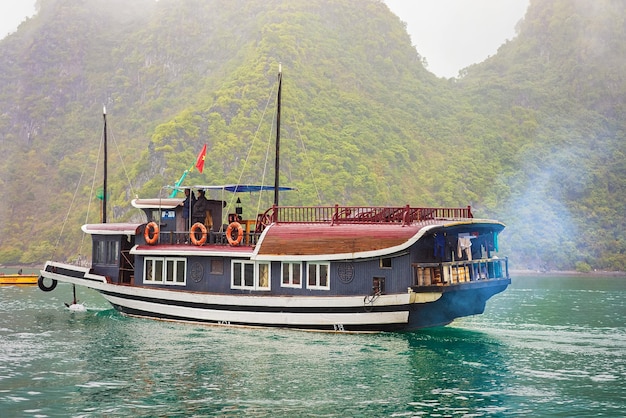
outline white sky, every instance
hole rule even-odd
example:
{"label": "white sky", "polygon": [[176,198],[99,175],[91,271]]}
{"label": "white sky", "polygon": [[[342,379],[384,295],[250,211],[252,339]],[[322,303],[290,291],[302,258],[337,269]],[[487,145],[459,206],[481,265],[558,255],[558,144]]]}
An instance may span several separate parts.
{"label": "white sky", "polygon": [[457,77],[458,71],[472,64],[480,62],[495,54],[498,48],[507,40],[515,37],[515,26],[525,15],[530,0],[384,0],[391,11],[407,24],[407,29],[418,52],[428,63],[428,69],[439,77]]}
{"label": "white sky", "polygon": [[[472,64],[477,63],[496,53],[498,48],[508,39],[515,37],[515,26],[525,15],[529,0],[384,0],[393,13],[405,22],[413,43],[420,55],[426,58],[429,70],[440,77],[454,77],[458,75],[458,71]],[[4,38],[9,33],[14,32],[25,18],[33,15],[35,11],[35,0],[0,0],[0,38]]]}
{"label": "white sky", "polygon": [[35,12],[35,0],[0,0],[0,38],[4,38],[8,34],[15,31],[21,22],[27,17],[33,16]]}

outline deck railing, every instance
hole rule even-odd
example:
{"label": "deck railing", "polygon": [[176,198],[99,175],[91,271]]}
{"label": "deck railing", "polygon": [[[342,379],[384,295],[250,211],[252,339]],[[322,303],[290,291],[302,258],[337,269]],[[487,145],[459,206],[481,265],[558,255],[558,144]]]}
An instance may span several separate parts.
{"label": "deck railing", "polygon": [[[409,225],[415,222],[444,219],[462,219],[473,218],[470,206],[462,208],[447,208],[443,207],[427,208],[405,206],[399,207],[344,206],[334,205],[336,206],[273,206],[263,213],[258,215],[257,220],[243,221],[247,226],[244,230],[244,235],[241,245],[255,245],[263,229],[272,223],[324,223],[333,225],[348,224],[366,224],[395,223],[403,225]],[[190,244],[189,230],[183,231],[161,231],[159,238],[159,244]],[[224,229],[217,232],[211,231],[207,233],[206,242],[213,244],[227,244]]]}
{"label": "deck railing", "polygon": [[501,279],[509,279],[508,258],[490,258],[476,260],[438,263],[418,263],[412,264],[414,283],[415,286],[439,286],[484,280]]}
{"label": "deck railing", "polygon": [[420,221],[442,219],[460,219],[473,218],[470,206],[462,208],[425,208],[405,206],[401,207],[344,206],[334,205],[336,206],[317,206],[313,207],[291,206],[274,206],[266,211],[259,219],[264,219],[266,223],[321,223],[342,224],[367,223],[396,223],[409,224]]}

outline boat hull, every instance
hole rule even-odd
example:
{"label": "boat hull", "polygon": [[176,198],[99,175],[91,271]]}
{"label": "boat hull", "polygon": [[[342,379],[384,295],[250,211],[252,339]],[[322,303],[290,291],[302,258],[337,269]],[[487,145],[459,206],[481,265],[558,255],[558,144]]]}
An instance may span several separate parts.
{"label": "boat hull", "polygon": [[409,324],[404,328],[411,330],[429,327],[446,325],[456,318],[482,314],[485,309],[487,301],[493,296],[505,290],[511,282],[510,278],[504,279],[495,279],[478,282],[462,283],[444,288],[441,298],[430,304],[418,304],[414,305],[414,311],[410,317]]}
{"label": "boat hull", "polygon": [[315,297],[254,295],[230,295],[196,292],[188,292],[143,286],[122,285],[109,283],[106,277],[91,274],[88,268],[57,264],[41,271],[41,278],[84,286],[98,291],[116,310],[126,315],[163,320],[233,326],[293,328],[307,330],[352,332],[408,331],[429,327],[444,325],[459,317],[482,313],[489,298],[507,287],[510,279],[489,280],[478,283],[465,283],[448,287],[432,286],[419,292],[409,291],[401,294]]}
{"label": "boat hull", "polygon": [[26,285],[37,284],[38,276],[36,275],[31,275],[9,274],[4,275],[0,275],[0,285]]}

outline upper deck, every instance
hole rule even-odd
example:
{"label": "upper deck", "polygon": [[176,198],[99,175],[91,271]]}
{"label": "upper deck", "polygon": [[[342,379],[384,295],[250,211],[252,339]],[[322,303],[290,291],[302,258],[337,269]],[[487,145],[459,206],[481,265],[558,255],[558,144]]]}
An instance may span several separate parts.
{"label": "upper deck", "polygon": [[200,252],[213,253],[246,249],[257,256],[268,258],[287,256],[328,257],[354,257],[357,253],[362,257],[398,251],[408,247],[432,228],[455,225],[459,228],[471,224],[474,229],[486,228],[499,230],[504,227],[496,221],[474,219],[471,208],[425,208],[405,206],[397,207],[347,206],[273,206],[253,220],[243,219],[237,222],[242,226],[241,240],[237,228],[232,228],[228,238],[226,224],[218,231],[208,229],[204,238],[199,228],[195,228],[194,241],[189,230],[161,231],[156,245],[149,246],[139,241],[141,250],[152,252],[171,251],[186,251],[180,246],[191,246]]}

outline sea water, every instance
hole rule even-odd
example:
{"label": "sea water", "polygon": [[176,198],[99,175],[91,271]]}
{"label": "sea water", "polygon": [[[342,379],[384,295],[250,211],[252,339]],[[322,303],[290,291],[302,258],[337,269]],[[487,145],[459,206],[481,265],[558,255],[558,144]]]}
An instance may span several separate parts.
{"label": "sea water", "polygon": [[340,334],[271,329],[245,329],[165,322],[125,317],[114,311],[98,293],[78,288],[78,297],[89,309],[85,312],[70,312],[63,304],[72,301],[72,285],[60,284],[54,292],[44,293],[35,286],[0,286],[0,417],[170,417],[235,416],[258,417],[370,417],[625,416],[626,407],[626,277],[530,276],[513,278],[513,283],[505,292],[491,298],[483,315],[460,319],[450,325],[411,333]]}

